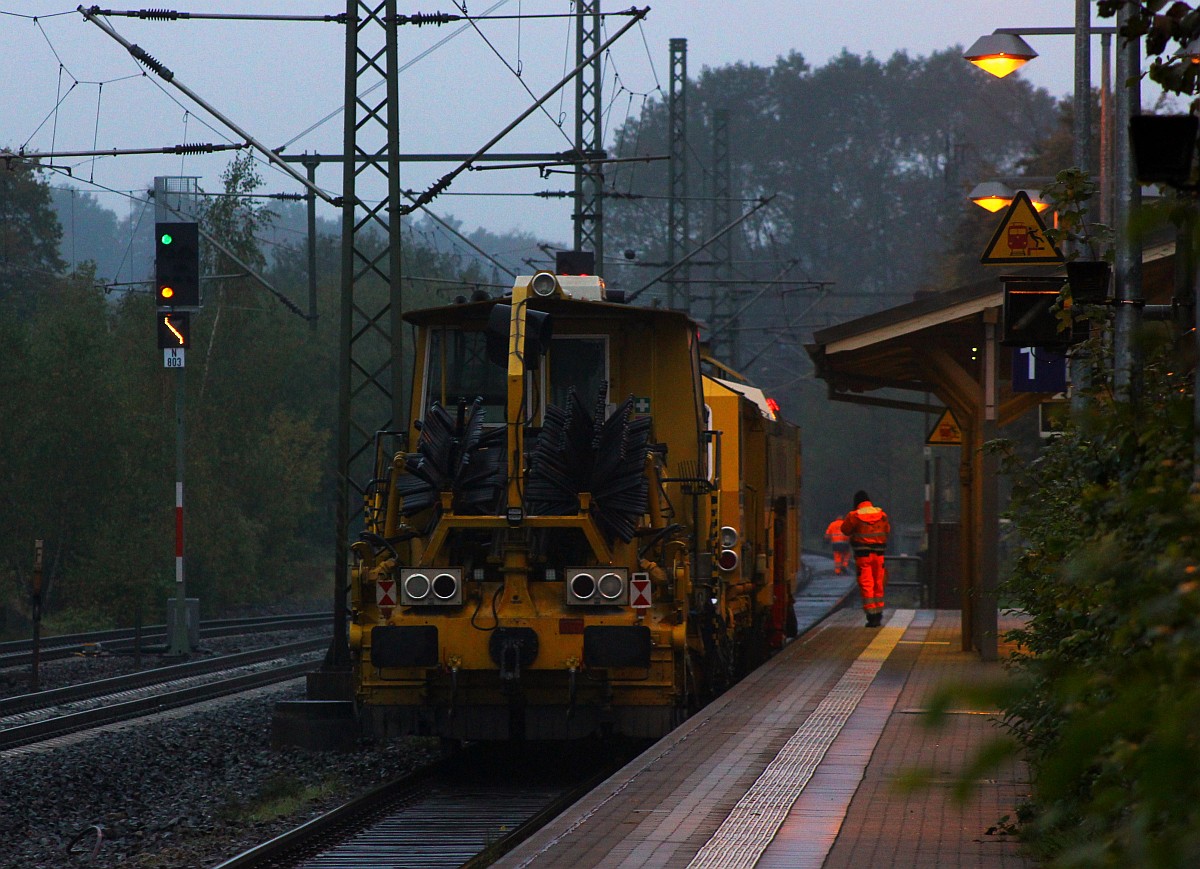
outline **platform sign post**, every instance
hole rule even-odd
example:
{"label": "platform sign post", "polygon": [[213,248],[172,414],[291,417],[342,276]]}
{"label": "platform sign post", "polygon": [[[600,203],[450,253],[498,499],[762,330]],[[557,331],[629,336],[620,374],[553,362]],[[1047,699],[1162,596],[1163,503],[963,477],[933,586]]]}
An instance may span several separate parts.
{"label": "platform sign post", "polygon": [[175,350],[164,350],[166,354],[177,353],[179,362],[176,368],[176,441],[175,556],[175,584],[174,615],[169,642],[169,655],[180,657],[188,655],[191,651],[188,621],[188,606],[184,568],[184,492],[185,436],[184,416],[185,402],[185,371],[183,365],[183,349]]}

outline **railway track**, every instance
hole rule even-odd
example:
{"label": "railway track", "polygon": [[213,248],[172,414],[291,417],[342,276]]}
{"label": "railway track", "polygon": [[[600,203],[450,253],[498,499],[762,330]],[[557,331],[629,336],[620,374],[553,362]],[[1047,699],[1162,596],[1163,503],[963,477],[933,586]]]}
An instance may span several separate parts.
{"label": "railway track", "polygon": [[[242,634],[306,628],[332,624],[332,616],[328,611],[277,616],[205,620],[200,622],[199,631],[202,638],[226,637]],[[88,647],[100,646],[106,651],[125,654],[133,652],[138,631],[134,628],[119,629],[42,637],[40,644],[39,657],[42,662],[75,656]],[[24,639],[0,643],[0,669],[30,665],[32,661],[32,640]],[[150,652],[167,641],[167,625],[157,624],[141,628],[142,652]]]}
{"label": "railway track", "polygon": [[39,692],[0,699],[0,751],[111,723],[207,700],[298,677],[312,670],[318,654],[328,646],[328,637],[304,641],[212,658]]}
{"label": "railway track", "polygon": [[369,866],[422,869],[465,866],[482,867],[510,850],[595,786],[618,766],[618,756],[603,751],[591,752],[563,745],[477,745],[407,776],[374,789],[328,813],[220,864],[216,869],[342,869]]}

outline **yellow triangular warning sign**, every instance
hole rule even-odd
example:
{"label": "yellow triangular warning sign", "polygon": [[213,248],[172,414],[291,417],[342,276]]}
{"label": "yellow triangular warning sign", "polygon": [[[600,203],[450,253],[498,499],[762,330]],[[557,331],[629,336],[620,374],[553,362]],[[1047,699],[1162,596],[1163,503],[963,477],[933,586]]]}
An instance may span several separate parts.
{"label": "yellow triangular warning sign", "polygon": [[929,434],[926,441],[927,445],[963,445],[962,433],[950,409],[946,409],[938,420]]}
{"label": "yellow triangular warning sign", "polygon": [[1064,262],[1063,254],[1047,239],[1045,226],[1025,191],[1019,191],[1007,211],[1002,221],[980,259],[981,264],[1001,265],[1024,264],[1051,264]]}

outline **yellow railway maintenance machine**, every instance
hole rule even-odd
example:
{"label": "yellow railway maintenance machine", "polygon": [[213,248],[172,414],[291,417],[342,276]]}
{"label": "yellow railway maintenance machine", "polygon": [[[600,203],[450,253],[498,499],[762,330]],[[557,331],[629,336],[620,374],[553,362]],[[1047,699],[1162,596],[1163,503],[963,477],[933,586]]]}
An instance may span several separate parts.
{"label": "yellow railway maintenance machine", "polygon": [[657,738],[783,642],[798,557],[799,438],[795,429],[764,414],[755,397],[702,376],[696,325],[682,312],[629,306],[609,296],[600,277],[539,274],[517,278],[511,297],[439,307],[405,315],[417,330],[411,430],[402,434],[400,453],[379,449],[375,479],[367,491],[365,530],[353,548],[350,639],[358,714],[365,731],[376,736],[426,734],[461,740],[566,739],[601,733]]}

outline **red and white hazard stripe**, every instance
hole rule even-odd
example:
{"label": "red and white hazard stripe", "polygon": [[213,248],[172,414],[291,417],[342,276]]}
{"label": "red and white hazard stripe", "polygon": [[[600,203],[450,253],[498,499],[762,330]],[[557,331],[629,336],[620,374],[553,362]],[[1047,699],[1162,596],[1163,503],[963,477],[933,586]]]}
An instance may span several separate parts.
{"label": "red and white hazard stripe", "polygon": [[176,505],[175,509],[176,529],[175,554],[176,558],[176,584],[182,584],[184,580],[183,569],[184,539],[183,534],[184,530],[183,507],[183,481],[176,481]]}

